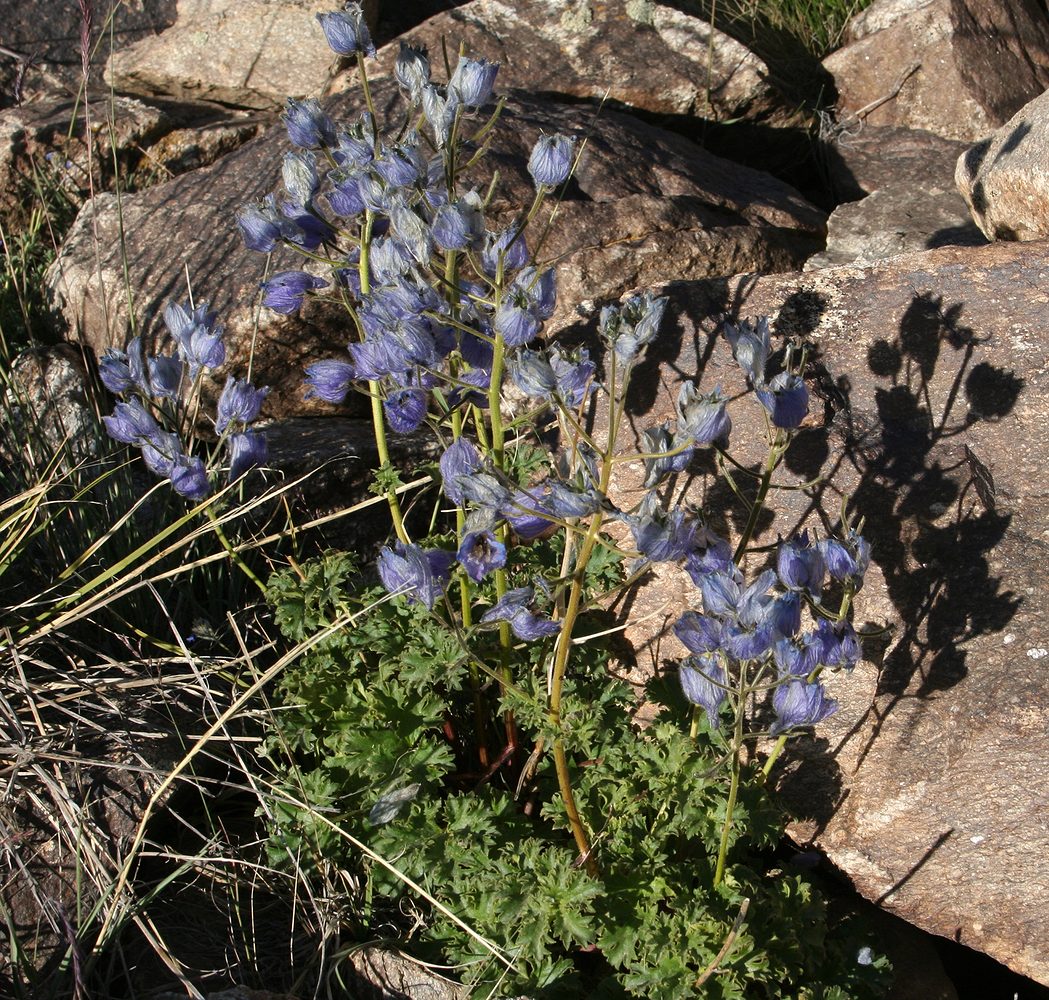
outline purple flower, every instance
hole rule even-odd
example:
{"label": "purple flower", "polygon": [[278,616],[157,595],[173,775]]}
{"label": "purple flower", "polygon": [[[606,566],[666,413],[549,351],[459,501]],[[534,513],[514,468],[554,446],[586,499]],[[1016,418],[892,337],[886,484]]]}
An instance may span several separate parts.
{"label": "purple flower", "polygon": [[846,619],[835,623],[825,619],[819,619],[814,637],[819,644],[819,660],[823,665],[835,669],[851,670],[863,655],[859,639],[852,625]]}
{"label": "purple flower", "polygon": [[430,82],[431,70],[429,59],[425,48],[416,48],[401,40],[399,53],[395,65],[395,75],[400,87],[409,94],[413,102],[420,99],[424,88]]}
{"label": "purple flower", "polygon": [[742,321],[737,325],[726,323],[725,334],[730,343],[737,362],[755,387],[763,386],[765,381],[765,373],[770,352],[770,333],[767,317],[759,317],[754,326],[749,321]]}
{"label": "purple flower", "polygon": [[677,401],[678,425],[678,433],[692,440],[695,445],[704,445],[713,442],[727,443],[731,427],[731,421],[726,410],[726,399],[721,396],[719,388],[709,394],[701,394],[693,382],[687,381],[682,384]]}
{"label": "purple flower", "polygon": [[594,377],[596,370],[596,364],[590,360],[588,351],[584,348],[574,355],[566,354],[560,346],[555,346],[548,357],[557,379],[557,390],[566,405],[573,409],[578,409],[586,400],[595,387]]}
{"label": "purple flower", "polygon": [[780,543],[777,556],[777,570],[780,581],[789,590],[806,592],[814,601],[819,601],[826,569],[826,565],[821,547],[811,545],[806,531],[796,538]]}
{"label": "purple flower", "polygon": [[481,623],[485,624],[497,621],[508,621],[515,636],[523,641],[535,641],[558,633],[561,627],[560,623],[537,617],[530,609],[534,596],[534,590],[531,586],[509,590],[505,595],[482,616]]}
{"label": "purple flower", "polygon": [[148,440],[161,433],[160,427],[150,413],[146,411],[141,402],[137,398],[126,402],[118,402],[112,415],[103,417],[103,422],[110,437],[123,443],[136,445]]}
{"label": "purple flower", "polygon": [[776,635],[782,637],[794,637],[800,629],[801,621],[801,597],[797,591],[776,597],[768,609],[767,620]]}
{"label": "purple flower", "polygon": [[537,336],[542,323],[531,311],[521,297],[509,295],[504,300],[496,314],[493,325],[496,333],[502,336],[507,347],[514,348],[524,346]]}
{"label": "purple flower", "polygon": [[236,220],[241,232],[244,243],[247,248],[257,252],[266,253],[273,251],[283,235],[280,216],[277,211],[274,198],[272,194],[262,202],[242,207],[236,214]]}
{"label": "purple flower", "polygon": [[431,231],[434,242],[444,250],[464,250],[472,246],[480,235],[479,220],[475,212],[471,212],[461,201],[441,205],[435,214]]}
{"label": "purple flower", "polygon": [[593,487],[581,491],[573,489],[563,483],[551,480],[548,484],[549,495],[546,504],[551,514],[563,520],[585,517],[597,512],[602,506],[605,498]]}
{"label": "purple flower", "polygon": [[143,459],[147,467],[155,474],[162,477],[169,477],[175,468],[176,459],[184,455],[180,442],[176,434],[158,430],[154,435],[139,442],[142,452]]}
{"label": "purple flower", "polygon": [[184,372],[184,364],[177,358],[165,355],[159,355],[148,359],[147,364],[151,394],[160,398],[173,398],[177,394]]}
{"label": "purple flower", "polygon": [[307,251],[314,251],[323,243],[332,241],[334,237],[332,229],[326,222],[300,206],[288,202],[281,205],[282,218],[281,229],[283,239]]}
{"label": "purple flower", "polygon": [[476,449],[470,441],[460,436],[445,451],[439,461],[442,480],[442,492],[455,504],[461,504],[464,500],[459,477],[470,476],[480,467],[481,459]]}
{"label": "purple flower", "polygon": [[282,117],[286,127],[290,141],[296,146],[305,149],[311,149],[334,146],[336,142],[335,128],[329,116],[323,112],[317,100],[313,99],[299,100],[290,97]]}
{"label": "purple flower", "polygon": [[641,296],[633,296],[621,307],[607,306],[603,309],[599,320],[601,332],[612,342],[617,357],[623,362],[629,364],[635,359],[643,348],[654,339],[660,327],[667,302],[667,297],[654,298],[648,291]]}
{"label": "purple flower", "polygon": [[820,665],[819,660],[821,645],[813,632],[799,638],[784,637],[776,642],[773,650],[775,662],[781,678],[790,675],[806,678]]}
{"label": "purple flower", "polygon": [[410,601],[422,604],[430,610],[443,594],[450,576],[450,567],[455,558],[453,553],[439,549],[425,550],[415,544],[396,541],[393,549],[383,546],[378,559],[378,571],[384,587],[392,594],[404,594]]}
{"label": "purple flower", "polygon": [[698,528],[695,519],[689,511],[679,508],[669,511],[660,510],[650,493],[643,503],[638,516],[631,517],[628,522],[638,550],[642,555],[653,562],[674,562],[685,558],[693,549]]}
{"label": "purple flower", "polygon": [[222,365],[225,359],[225,347],[222,340],[222,328],[215,326],[216,315],[208,310],[208,303],[203,303],[190,312],[176,303],[172,303],[164,310],[164,323],[177,343],[179,352],[184,361],[188,364],[191,378],[195,379],[201,368],[213,370]]}
{"label": "purple flower", "polygon": [[362,213],[366,207],[358,186],[359,175],[341,168],[328,174],[328,179],[332,186],[325,196],[331,210],[335,215],[346,219],[353,218]]}
{"label": "purple flower", "polygon": [[549,529],[551,524],[545,500],[534,493],[518,489],[500,508],[501,514],[517,535],[523,539],[532,539]]}
{"label": "purple flower", "polygon": [[106,388],[115,395],[122,395],[135,387],[135,382],[132,377],[127,353],[113,348],[107,348],[98,365],[100,378]]}
{"label": "purple flower", "polygon": [[331,359],[315,362],[306,369],[307,387],[306,398],[317,397],[330,403],[339,404],[343,402],[353,381],[358,377],[354,367],[347,362]]}
{"label": "purple flower", "polygon": [[427,395],[424,390],[417,388],[405,388],[391,392],[383,402],[383,408],[387,423],[396,433],[403,434],[411,433],[419,428],[425,419],[427,410]]}
{"label": "purple flower", "polygon": [[573,140],[561,134],[547,136],[543,134],[534,145],[529,158],[527,168],[537,188],[557,186],[566,180],[570,173],[572,164]]}
{"label": "purple flower", "polygon": [[725,687],[727,678],[717,653],[707,652],[683,660],[679,669],[679,677],[684,694],[690,702],[703,708],[707,715],[711,729],[717,729],[719,725],[719,710],[726,697]]}
{"label": "purple flower", "polygon": [[836,580],[849,581],[856,591],[861,589],[864,577],[870,561],[870,547],[868,542],[854,530],[850,530],[844,541],[831,538],[821,540],[818,545],[831,576]]}
{"label": "purple flower", "polygon": [[529,397],[536,399],[550,400],[557,385],[557,377],[552,367],[543,353],[523,350],[508,362],[508,372],[515,386]]}
{"label": "purple flower", "polygon": [[339,56],[348,56],[358,52],[375,58],[376,52],[360,4],[355,2],[348,2],[342,11],[316,14],[317,19],[320,23],[330,48]]}
{"label": "purple flower", "polygon": [[269,392],[268,386],[258,390],[246,380],[239,380],[229,375],[217,405],[216,431],[221,434],[232,421],[247,425],[258,417],[262,404]]}
{"label": "purple flower", "polygon": [[247,430],[230,435],[227,444],[227,448],[230,465],[229,478],[231,482],[253,468],[261,465],[265,462],[268,450],[266,436],[257,430]]}
{"label": "purple flower", "polygon": [[311,151],[288,151],[282,160],[282,178],[285,189],[296,205],[303,207],[309,206],[317,192],[320,180],[316,164],[316,155]]}
{"label": "purple flower", "polygon": [[510,502],[511,497],[510,492],[493,474],[478,471],[468,475],[462,475],[457,478],[458,487],[463,499],[468,500],[481,508],[497,513]]}
{"label": "purple flower", "polygon": [[479,582],[492,571],[504,567],[507,559],[506,547],[489,528],[481,530],[469,532],[464,536],[456,557],[469,577],[476,582]]}
{"label": "purple flower", "polygon": [[182,496],[192,500],[203,500],[210,494],[211,490],[204,464],[200,458],[188,456],[180,452],[174,457],[169,475],[174,490]]}
{"label": "purple flower", "polygon": [[264,293],[263,304],[281,314],[289,315],[299,310],[307,292],[328,286],[328,282],[321,278],[310,275],[304,271],[288,271],[280,272],[261,284]]}
{"label": "purple flower", "polygon": [[501,264],[503,271],[518,271],[528,263],[528,250],[523,233],[519,227],[512,225],[498,234],[486,233],[481,255],[481,263],[486,274],[494,278],[497,274]]}
{"label": "purple flower", "polygon": [[448,99],[469,109],[481,108],[490,98],[499,66],[484,59],[473,60],[460,56],[457,66],[447,86]]}
{"label": "purple flower", "polygon": [[372,164],[374,169],[391,188],[405,187],[426,176],[426,163],[416,147],[404,143],[382,148],[381,154]]}
{"label": "purple flower", "polygon": [[798,427],[808,412],[808,391],[801,376],[793,373],[783,372],[773,377],[765,388],[757,388],[756,393],[759,400],[769,413],[774,426],[784,429],[793,429]]}
{"label": "purple flower", "polygon": [[720,646],[723,626],[720,620],[709,615],[701,615],[691,610],[684,613],[673,627],[674,633],[690,652],[697,654],[716,651]]}
{"label": "purple flower", "polygon": [[696,586],[701,586],[703,578],[709,573],[718,572],[727,572],[734,567],[732,549],[728,542],[721,538],[708,528],[704,527],[697,535],[697,549],[687,556],[685,567]]}
{"label": "purple flower", "polygon": [[771,735],[777,735],[782,732],[802,726],[813,725],[823,720],[836,710],[838,704],[826,697],[822,684],[818,681],[809,683],[797,677],[793,676],[777,687],[773,696],[773,705],[776,715],[776,720],[770,730]]}
{"label": "purple flower", "polygon": [[[643,460],[646,472],[644,487],[650,489],[658,485],[667,475],[681,473],[687,468],[695,452],[692,446],[684,447],[686,442],[671,437],[667,423],[655,427],[647,428],[642,432],[646,456]],[[676,454],[667,454],[676,450]]]}

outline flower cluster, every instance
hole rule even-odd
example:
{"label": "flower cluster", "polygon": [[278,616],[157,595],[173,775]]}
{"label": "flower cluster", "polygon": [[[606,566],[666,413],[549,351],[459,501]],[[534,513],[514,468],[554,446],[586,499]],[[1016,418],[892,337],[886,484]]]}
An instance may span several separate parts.
{"label": "flower cluster", "polygon": [[[204,500],[212,491],[211,478],[204,460],[185,451],[179,432],[169,427],[186,429],[180,417],[187,399],[196,399],[202,373],[217,370],[225,361],[225,347],[215,314],[205,304],[189,309],[173,303],[164,312],[164,322],[176,346],[176,353],[147,356],[139,336],[130,341],[125,351],[109,348],[99,362],[100,378],[108,390],[122,399],[111,415],[102,418],[108,433],[114,439],[140,448],[147,467],[156,475],[169,479],[175,491],[190,500]],[[229,376],[218,402],[215,430],[225,448],[227,479],[233,481],[266,459],[265,435],[249,426],[256,420],[269,389],[257,389],[248,382]]]}

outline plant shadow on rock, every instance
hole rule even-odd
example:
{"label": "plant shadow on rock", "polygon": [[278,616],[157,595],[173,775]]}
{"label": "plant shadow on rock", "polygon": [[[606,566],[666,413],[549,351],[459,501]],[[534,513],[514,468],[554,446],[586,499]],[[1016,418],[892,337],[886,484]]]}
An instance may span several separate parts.
{"label": "plant shadow on rock", "polygon": [[[962,322],[963,303],[945,305],[941,295],[915,291],[893,339],[877,340],[868,347],[866,362],[873,379],[873,412],[853,408],[853,389],[846,377],[833,378],[818,353],[810,356],[806,374],[814,397],[823,403],[825,427],[797,439],[798,453],[787,457],[791,470],[808,478],[818,471],[830,485],[847,462],[855,472],[850,505],[864,521],[864,530],[899,621],[899,632],[866,642],[865,656],[880,666],[877,699],[834,751],[824,739],[784,757],[779,787],[792,802],[807,802],[807,816],[823,828],[843,802],[841,772],[834,758],[845,744],[874,715],[874,724],[860,760],[868,754],[892,710],[905,699],[925,700],[964,681],[970,668],[965,647],[978,636],[1003,630],[1019,608],[1020,599],[991,574],[988,556],[1004,537],[1012,516],[996,507],[993,481],[985,464],[965,440],[966,431],[979,421],[997,421],[1011,413],[1024,383],[1015,373],[975,359],[982,336]],[[812,494],[812,510],[827,525],[837,514],[824,485]],[[941,371],[937,392],[931,387],[938,367]],[[839,449],[831,448],[831,437],[839,439]],[[792,758],[806,767],[791,767]]]}

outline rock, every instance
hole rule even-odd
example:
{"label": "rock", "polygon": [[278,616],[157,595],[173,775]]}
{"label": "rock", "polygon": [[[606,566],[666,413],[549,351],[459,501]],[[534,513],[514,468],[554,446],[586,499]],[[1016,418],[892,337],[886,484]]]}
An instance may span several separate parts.
{"label": "rock", "polygon": [[946,137],[972,142],[984,137],[1049,86],[1049,22],[1036,0],[888,0],[874,3],[853,25],[853,41],[824,60],[824,66],[834,76],[839,95],[838,118],[857,116],[870,124],[919,127]]}
{"label": "rock", "polygon": [[180,0],[176,22],[156,38],[148,38],[113,52],[106,67],[106,79],[118,89],[151,96],[161,95],[178,99],[210,100],[241,107],[263,109],[283,106],[287,97],[317,96],[327,91],[334,57],[314,14],[334,9],[331,0],[245,0],[233,6],[213,0]]}
{"label": "rock", "polygon": [[63,473],[88,460],[98,458],[102,452],[97,403],[81,352],[68,343],[54,346],[28,349],[15,358],[5,382],[4,398],[0,410],[5,416],[4,434],[0,441],[0,460],[41,472],[57,457],[56,472]]}
{"label": "rock", "polygon": [[[515,95],[508,103],[505,124],[497,129],[489,164],[500,169],[500,190],[491,210],[494,222],[531,201],[534,187],[523,165],[540,131],[591,135],[573,190],[560,206],[543,253],[573,252],[562,264],[561,309],[565,316],[584,299],[591,302],[623,294],[634,282],[798,267],[822,242],[826,217],[790,188],[767,175],[721,161],[683,139],[608,110],[595,121],[589,109],[549,102],[542,104]],[[122,200],[124,246],[120,244],[115,198],[102,195],[81,213],[48,277],[51,294],[73,333],[100,354],[108,346],[124,346],[129,322],[123,272],[124,257],[136,303],[137,325],[151,343],[164,336],[160,316],[169,300],[186,300],[186,267],[196,302],[209,301],[226,325],[230,370],[242,373],[252,350],[254,379],[273,387],[265,413],[272,417],[331,411],[326,405],[302,400],[302,371],[309,363],[345,350],[346,318],[341,308],[311,301],[300,317],[284,317],[255,307],[258,284],[265,271],[266,259],[243,248],[233,220],[237,208],[275,188],[288,139],[278,127],[207,168]],[[331,106],[337,118],[348,118],[356,108],[356,95],[340,95]],[[298,265],[299,258],[284,252],[271,262],[271,272]],[[380,112],[394,100],[390,84],[374,88]]]}
{"label": "rock", "polygon": [[969,148],[969,143],[948,139],[922,129],[854,124],[852,128],[834,128],[822,145],[820,157],[823,175],[837,203],[858,200],[875,191],[894,185],[917,183],[943,190],[954,190],[955,165],[959,156]]}
{"label": "rock", "polygon": [[[720,386],[731,399],[745,388],[724,338],[709,341],[719,315],[771,315],[775,333],[805,335],[815,346],[810,358],[811,413],[780,471],[786,484],[826,477],[815,489],[777,493],[772,501],[782,516],[760,542],[804,524],[825,531],[847,496],[872,545],[872,566],[856,603],[856,623],[889,624],[893,630],[850,675],[828,679],[840,707],[811,737],[798,738],[778,774],[778,788],[796,817],[792,836],[823,851],[865,897],[910,923],[983,952],[1022,974],[1049,985],[1049,888],[1043,868],[1049,845],[1044,806],[1049,799],[1049,675],[1044,666],[1049,628],[1049,574],[1045,557],[1049,519],[1049,371],[1045,365],[1049,302],[1043,277],[1049,265],[1049,243],[937,249],[860,267],[667,285],[670,302],[663,330],[631,384],[630,419],[619,445],[633,448],[639,429],[672,413],[676,391],[667,373],[702,374],[702,387]],[[678,655],[664,629],[696,595],[684,575],[674,570],[642,589],[631,615],[659,614],[632,634],[641,675],[668,668],[663,658]],[[764,458],[762,410],[752,399],[733,407],[733,456],[751,468]],[[723,498],[730,512],[712,515],[714,528],[729,532],[743,514],[729,493],[712,493],[708,475],[698,468],[688,490],[695,503]],[[643,473],[639,463],[625,463],[620,499],[630,503]]]}
{"label": "rock", "polygon": [[418,962],[402,956],[395,952],[375,947],[367,947],[353,951],[347,958],[355,976],[354,995],[364,1000],[400,1000],[407,998],[414,1000],[461,1000],[468,992],[463,986],[438,976]]}
{"label": "rock", "polygon": [[[10,50],[0,62],[0,108],[41,98],[76,97],[83,81],[81,49],[82,21],[78,4],[74,2],[56,3],[52,0],[0,0],[0,22],[3,26],[2,43]],[[114,46],[120,47],[151,36],[175,22],[176,0],[134,0],[130,2],[100,0],[89,5],[93,12],[90,29],[91,83],[98,83],[96,71]]]}
{"label": "rock", "polygon": [[142,158],[135,172],[136,186],[147,186],[151,183],[212,165],[223,156],[261,134],[270,122],[266,119],[253,117],[248,119],[228,118],[192,127],[174,129],[142,151]]}
{"label": "rock", "polygon": [[957,160],[956,181],[976,223],[989,239],[1029,241],[1049,237],[1049,173],[1046,168],[1047,144],[1049,140],[1049,91],[1024,107],[991,137],[967,150]]}
{"label": "rock", "polygon": [[861,200],[840,205],[829,217],[826,249],[808,260],[804,269],[809,270],[849,263],[864,264],[910,252],[952,245],[974,246],[986,244],[986,239],[972,221],[964,200],[956,191],[912,180],[883,187]]}
{"label": "rock", "polygon": [[[404,35],[405,42],[428,47],[435,69],[441,62],[442,38],[453,55],[461,41],[469,53],[500,63],[499,87],[525,89],[534,93],[597,99],[623,105],[662,115],[685,115],[721,121],[735,119],[787,120],[793,111],[769,83],[770,72],[763,62],[740,43],[693,16],[654,2],[602,3],[579,0],[476,0],[439,14]],[[400,45],[396,40],[379,51],[380,66],[391,73]]]}
{"label": "rock", "polygon": [[65,191],[78,204],[92,191],[105,188],[113,177],[114,157],[122,171],[138,161],[141,147],[154,141],[172,126],[165,112],[130,98],[115,96],[91,101],[86,111],[82,101],[64,98],[40,101],[0,112],[0,218],[5,226],[19,227],[27,222],[27,211],[35,205],[36,191],[52,182]]}

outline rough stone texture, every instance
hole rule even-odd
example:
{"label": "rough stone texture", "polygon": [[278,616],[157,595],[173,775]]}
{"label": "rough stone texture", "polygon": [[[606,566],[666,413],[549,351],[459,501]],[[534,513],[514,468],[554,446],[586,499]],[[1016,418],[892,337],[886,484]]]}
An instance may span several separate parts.
{"label": "rough stone texture", "polygon": [[[839,95],[838,118],[857,114],[876,102],[885,102],[863,114],[867,123],[922,128],[950,138],[975,142],[998,127],[1026,103],[1049,87],[1049,23],[1036,0],[921,0],[901,4],[892,0],[888,4],[875,3],[854,29],[856,40],[828,57],[823,65],[834,76]],[[898,95],[891,96],[902,82]]]}
{"label": "rough stone texture", "polygon": [[[657,3],[635,5],[584,0],[476,0],[433,17],[404,36],[406,41],[429,48],[436,78],[444,80],[441,66],[442,37],[453,55],[461,41],[469,53],[500,63],[499,86],[597,100],[608,94],[609,101],[660,114],[689,115],[718,120],[746,118],[788,118],[791,110],[768,82],[769,71],[761,60],[737,41],[714,29],[700,19]],[[391,73],[400,45],[394,41],[379,51],[380,66]]]}
{"label": "rough stone texture", "polygon": [[282,107],[287,97],[317,96],[327,91],[334,57],[314,14],[334,9],[330,0],[248,0],[232,5],[221,0],[180,0],[176,23],[156,38],[148,38],[113,52],[107,64],[106,77],[117,89],[150,95],[162,95],[179,99],[205,99],[250,108]]}
{"label": "rough stone texture", "polygon": [[[996,244],[978,248],[948,248],[900,257],[866,268],[848,266],[807,273],[673,284],[665,289],[671,300],[662,333],[631,386],[631,419],[620,443],[629,448],[640,428],[671,415],[677,388],[669,373],[702,374],[703,387],[721,385],[730,398],[745,388],[724,339],[709,340],[719,315],[771,315],[776,334],[804,334],[816,347],[808,371],[813,408],[779,475],[788,483],[827,477],[816,489],[776,494],[777,520],[764,542],[803,523],[822,531],[837,518],[843,494],[866,523],[874,560],[856,606],[857,625],[890,623],[893,631],[852,674],[829,679],[841,708],[810,738],[799,739],[778,775],[779,788],[797,816],[792,835],[823,850],[867,898],[919,927],[961,942],[1040,982],[1049,983],[1049,822],[1049,774],[1043,764],[1049,745],[1049,574],[1049,440],[1046,436],[1049,357],[1049,243]],[[646,630],[633,631],[639,674],[666,669],[678,651],[665,631],[694,590],[676,569],[642,589],[631,615],[657,614]],[[733,407],[733,455],[747,465],[763,460],[761,407],[745,399]],[[715,492],[705,500],[730,506],[714,526],[729,532],[743,523],[730,494]],[[713,485],[701,466],[686,486],[697,503]],[[629,503],[643,470],[627,463],[620,498]]]}
{"label": "rough stone texture", "polygon": [[[18,96],[27,101],[64,92],[68,96],[75,97],[82,81],[81,41],[82,20],[77,0],[0,0],[0,44],[28,58],[30,63],[7,56],[0,58],[0,108],[16,104]],[[110,52],[111,44],[120,47],[151,36],[175,22],[177,0],[96,0],[90,34],[92,58],[91,80],[97,82],[96,70]]]}
{"label": "rough stone texture", "polygon": [[64,98],[40,101],[0,111],[0,216],[5,226],[18,227],[26,221],[26,212],[34,204],[31,194],[43,184],[56,183],[76,201],[82,201],[94,183],[95,190],[103,188],[113,173],[113,149],[122,170],[137,161],[142,146],[154,141],[171,127],[170,117],[162,111],[133,99],[118,96],[92,101],[86,111],[82,102]]}
{"label": "rough stone texture", "polygon": [[5,383],[3,404],[0,409],[5,415],[5,425],[0,440],[0,459],[25,464],[27,456],[32,466],[43,471],[56,456],[63,457],[55,471],[69,471],[72,467],[101,454],[97,402],[94,398],[81,352],[71,344],[61,344],[53,347],[27,349],[15,359]]}
{"label": "rough stone texture", "polygon": [[409,997],[413,1000],[460,1000],[469,993],[463,986],[438,976],[420,964],[393,952],[374,947],[368,947],[354,951],[348,958],[357,980],[353,983],[355,994],[363,1000],[399,1000],[404,997]]}
{"label": "rough stone texture", "polygon": [[1049,91],[1024,107],[991,137],[968,150],[958,157],[955,179],[977,225],[991,239],[1018,240],[1039,240],[1049,236],[1049,148]]}
{"label": "rough stone texture", "polygon": [[138,182],[143,184],[156,179],[163,180],[211,165],[225,155],[262,133],[270,122],[259,118],[222,120],[193,127],[175,129],[144,149],[135,175]]}
{"label": "rough stone texture", "polygon": [[953,190],[955,166],[959,156],[969,148],[969,143],[948,139],[925,130],[888,126],[856,125],[852,127],[834,131],[823,144],[821,151],[821,166],[826,182],[837,202],[856,201],[877,190],[893,185],[918,183],[944,190]]}
{"label": "rough stone texture", "polygon": [[[489,164],[500,171],[500,193],[492,205],[493,223],[531,201],[534,187],[523,166],[539,132],[590,133],[588,150],[568,197],[561,204],[543,254],[574,251],[561,265],[561,321],[582,301],[618,297],[636,281],[650,282],[751,270],[796,269],[822,242],[826,217],[787,186],[766,175],[719,160],[685,140],[610,111],[594,122],[588,109],[548,102],[540,104],[515,97],[508,104],[505,123],[497,131]],[[307,364],[342,350],[348,337],[343,309],[309,302],[301,317],[287,318],[263,310],[256,327],[256,292],[266,258],[243,249],[233,219],[236,209],[275,187],[287,138],[279,127],[211,167],[123,199],[126,256],[140,327],[150,341],[163,336],[160,314],[171,299],[185,300],[186,265],[196,301],[210,301],[227,328],[229,367],[242,371],[253,343],[256,381],[273,387],[265,413],[271,417],[322,411],[322,404],[302,402],[302,371]],[[82,212],[49,276],[50,289],[72,332],[100,354],[108,346],[123,345],[127,335],[127,306],[114,198],[102,195]],[[356,95],[342,95],[332,102],[337,116],[347,117]],[[299,265],[289,252],[272,261],[271,271]],[[375,89],[380,109],[392,100],[392,86]],[[96,264],[96,232],[101,258]]]}
{"label": "rough stone texture", "polygon": [[964,200],[957,191],[912,180],[883,187],[859,201],[846,203],[835,209],[828,221],[828,236],[826,249],[808,260],[804,266],[807,270],[849,263],[864,264],[910,252],[952,245],[976,246],[985,244],[987,240],[973,222]]}

